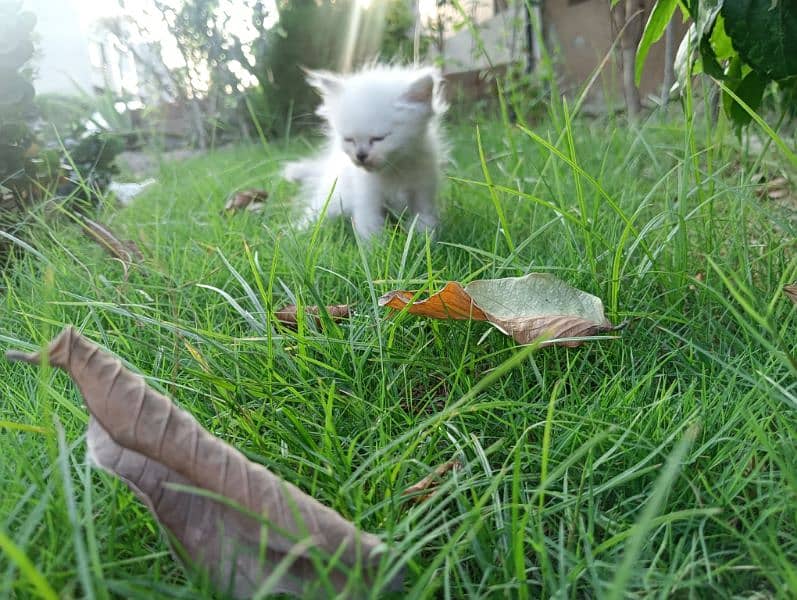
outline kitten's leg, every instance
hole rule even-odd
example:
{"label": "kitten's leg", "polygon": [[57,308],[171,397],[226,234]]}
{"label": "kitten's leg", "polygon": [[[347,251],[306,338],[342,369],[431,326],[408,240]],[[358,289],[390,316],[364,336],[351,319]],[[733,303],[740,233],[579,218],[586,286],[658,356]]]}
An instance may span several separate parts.
{"label": "kitten's leg", "polygon": [[410,193],[409,200],[409,208],[413,217],[416,222],[416,228],[421,233],[434,236],[436,228],[439,222],[437,209],[435,204],[436,184],[432,184],[418,187]]}
{"label": "kitten's leg", "polygon": [[378,202],[367,202],[355,205],[352,209],[352,223],[355,233],[364,240],[368,240],[381,231],[384,225],[385,217],[381,207]]}
{"label": "kitten's leg", "polygon": [[299,215],[294,224],[297,231],[304,231],[310,228],[318,219],[321,213],[309,205],[304,207],[301,214]]}
{"label": "kitten's leg", "polygon": [[326,207],[325,216],[331,218],[341,215],[341,202],[339,189],[335,187],[333,192],[333,186],[335,182],[314,181],[306,186],[304,190],[304,197],[308,199],[301,214],[298,218],[295,225],[298,230],[305,230],[311,227],[320,219]]}
{"label": "kitten's leg", "polygon": [[354,188],[349,208],[355,233],[364,240],[368,240],[381,231],[384,225],[385,216],[383,210],[380,186],[373,180],[361,177]]}

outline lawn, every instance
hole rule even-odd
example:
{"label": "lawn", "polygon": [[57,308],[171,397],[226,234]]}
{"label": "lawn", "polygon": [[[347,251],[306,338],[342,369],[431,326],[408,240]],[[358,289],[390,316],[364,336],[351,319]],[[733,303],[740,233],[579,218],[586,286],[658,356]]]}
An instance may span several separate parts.
{"label": "lawn", "polygon": [[[405,591],[396,598],[582,598],[603,597],[764,598],[797,596],[797,399],[794,354],[797,311],[780,289],[797,278],[794,216],[757,195],[751,172],[778,173],[777,154],[747,155],[729,130],[696,128],[678,111],[635,128],[611,119],[571,121],[560,109],[527,132],[488,118],[451,127],[454,161],[444,190],[442,229],[436,241],[423,240],[395,224],[369,248],[359,246],[346,222],[329,222],[315,230],[297,233],[289,226],[293,189],[275,176],[283,158],[308,151],[306,141],[236,147],[161,168],[157,184],[126,209],[105,208],[98,218],[140,245],[146,259],[129,273],[70,222],[33,225],[29,249],[2,275],[0,347],[34,349],[72,323],[193,414],[207,429],[367,530],[384,536],[394,552],[388,569],[406,566]],[[85,453],[86,412],[76,388],[63,373],[0,361],[0,596],[26,598],[47,585],[63,598],[192,598],[212,595],[204,585],[185,579],[150,514],[118,480],[89,468]],[[515,276],[544,271],[601,298],[612,323],[629,322],[623,330],[576,348],[520,348],[486,324],[389,315],[376,301],[392,289],[438,290],[446,281]],[[356,313],[346,322],[319,328],[309,320],[295,332],[275,324],[274,310],[292,304],[350,304]],[[272,193],[263,213],[221,214],[229,191],[255,185]],[[402,497],[403,490],[453,458],[463,466],[443,478],[437,493],[418,505]]]}

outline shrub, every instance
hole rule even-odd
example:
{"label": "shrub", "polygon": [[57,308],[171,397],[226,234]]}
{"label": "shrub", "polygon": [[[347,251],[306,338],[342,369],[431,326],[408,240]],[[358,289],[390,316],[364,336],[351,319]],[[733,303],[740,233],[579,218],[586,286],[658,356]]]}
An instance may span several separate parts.
{"label": "shrub", "polygon": [[[797,76],[797,4],[792,0],[714,0],[708,3],[696,0],[656,0],[637,52],[636,77],[638,82],[651,44],[660,38],[679,5],[694,21],[679,50],[675,65],[680,79],[684,80],[692,74],[702,71],[721,83],[724,109],[728,117],[739,126],[747,125],[753,116],[736,100],[738,98],[754,111],[760,107],[766,91],[775,84],[786,99],[793,98],[794,81]],[[794,111],[787,104],[785,114]]]}
{"label": "shrub", "polygon": [[[87,133],[85,111],[90,108],[79,102],[43,102],[43,117],[60,120],[58,124],[69,129],[63,139],[53,138],[48,149],[42,149],[40,140],[31,124],[39,114],[34,100],[33,69],[28,64],[34,53],[32,37],[36,17],[31,13],[20,11],[20,3],[0,0],[0,228],[18,237],[26,218],[26,211],[54,191],[82,208],[95,202],[99,191],[105,188],[116,171],[113,161],[123,146],[122,141],[103,133]],[[2,238],[0,242],[0,268],[4,265],[9,255],[8,239]],[[52,121],[40,128],[52,130]]]}
{"label": "shrub", "polygon": [[32,115],[32,101],[35,93],[31,81],[31,70],[25,66],[32,56],[34,51],[31,35],[35,22],[35,16],[28,12],[20,12],[18,4],[10,2],[0,2],[0,197],[4,198],[3,202],[8,203],[12,195],[19,197],[28,180],[26,175],[31,172],[32,166],[29,159],[33,148],[33,136],[28,123]]}

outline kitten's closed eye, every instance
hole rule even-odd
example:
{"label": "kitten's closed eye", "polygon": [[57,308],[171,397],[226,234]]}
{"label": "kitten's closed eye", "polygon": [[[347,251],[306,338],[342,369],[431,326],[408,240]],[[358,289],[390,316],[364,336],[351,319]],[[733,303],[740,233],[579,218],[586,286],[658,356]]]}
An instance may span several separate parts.
{"label": "kitten's closed eye", "polygon": [[[375,136],[368,138],[369,145],[373,145],[375,143],[383,141],[390,133],[385,134],[380,136]],[[343,137],[343,141],[348,144],[354,144],[356,141],[354,137]]]}

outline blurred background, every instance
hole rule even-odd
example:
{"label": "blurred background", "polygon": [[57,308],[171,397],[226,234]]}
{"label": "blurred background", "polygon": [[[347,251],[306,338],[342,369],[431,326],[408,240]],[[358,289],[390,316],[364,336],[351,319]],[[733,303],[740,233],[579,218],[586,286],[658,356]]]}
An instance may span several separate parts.
{"label": "blurred background", "polygon": [[155,172],[154,164],[238,142],[289,140],[293,134],[317,131],[316,95],[305,83],[302,67],[348,72],[372,60],[436,64],[445,75],[451,122],[501,118],[530,124],[546,117],[552,98],[579,97],[583,115],[626,110],[634,119],[644,107],[664,105],[674,81],[674,55],[686,28],[683,19],[671,19],[661,42],[652,46],[640,84],[633,81],[634,54],[654,0],[625,0],[612,6],[607,0],[301,0],[110,0],[0,0],[0,227],[13,235],[25,221],[28,208],[42,199],[57,199],[74,211],[97,205],[114,178],[133,182]]}
{"label": "blurred background", "polygon": [[502,0],[302,0],[287,2],[252,0],[122,0],[97,3],[89,0],[27,0],[3,3],[2,52],[13,51],[17,63],[25,56],[21,75],[35,86],[35,101],[27,91],[23,97],[38,117],[65,138],[103,130],[123,134],[126,148],[149,142],[170,150],[176,147],[205,148],[242,138],[290,136],[291,132],[314,125],[313,108],[318,99],[304,83],[300,66],[347,71],[373,59],[436,63],[445,74],[455,113],[486,109],[497,100],[498,80],[508,94],[523,93],[523,102],[512,104],[531,118],[540,111],[552,88],[563,94],[575,94],[606,59],[599,84],[591,87],[587,106],[595,112],[627,106],[634,113],[646,102],[661,102],[672,84],[674,52],[686,28],[680,19],[673,19],[663,42],[652,48],[641,84],[629,93],[623,87],[622,48],[636,48],[635,42],[611,44],[625,23],[628,5],[638,9],[627,32],[638,41],[652,1],[621,2],[612,9],[607,0],[566,0],[529,2]]}
{"label": "blurred background", "polygon": [[[349,71],[374,60],[436,64],[445,76],[451,123],[496,120],[533,124],[545,121],[565,97],[586,117],[626,113],[630,121],[667,105],[687,76],[703,76],[700,60],[685,66],[698,46],[707,71],[720,60],[716,74],[752,104],[760,102],[771,73],[740,67],[723,27],[700,27],[701,18],[690,23],[686,5],[650,0],[221,0],[0,0],[0,226],[17,222],[11,213],[45,196],[65,198],[77,206],[95,203],[121,169],[124,180],[133,181],[152,171],[153,161],[182,157],[237,142],[290,140],[294,134],[317,131],[316,94],[305,84],[302,67]],[[734,122],[749,121],[749,116],[731,100],[724,107]],[[720,96],[716,86],[704,110],[716,115]],[[643,40],[646,24],[660,18],[653,37]]]}

